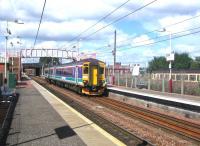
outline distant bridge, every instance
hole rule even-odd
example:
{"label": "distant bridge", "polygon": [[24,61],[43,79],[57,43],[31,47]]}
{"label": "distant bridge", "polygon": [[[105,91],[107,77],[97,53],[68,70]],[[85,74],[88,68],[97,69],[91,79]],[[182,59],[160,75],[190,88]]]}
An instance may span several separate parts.
{"label": "distant bridge", "polygon": [[78,53],[77,52],[72,50],[58,49],[21,49],[21,53],[20,54],[21,58],[33,58],[48,57],[61,58],[66,59],[70,59],[77,60],[78,56]]}

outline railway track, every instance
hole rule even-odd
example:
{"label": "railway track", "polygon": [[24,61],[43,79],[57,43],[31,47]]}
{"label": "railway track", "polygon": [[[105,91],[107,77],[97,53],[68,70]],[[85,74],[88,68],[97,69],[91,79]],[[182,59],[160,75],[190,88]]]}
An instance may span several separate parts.
{"label": "railway track", "polygon": [[131,105],[117,101],[112,99],[106,98],[95,98],[91,100],[93,100],[96,102],[100,103],[102,105],[115,110],[122,113],[127,115],[141,120],[152,124],[166,129],[190,138],[196,141],[200,142],[200,125],[198,124],[187,121],[184,121],[180,119],[166,115],[159,113],[146,109]]}
{"label": "railway track", "polygon": [[91,111],[79,103],[74,101],[70,96],[79,96],[72,93],[68,92],[64,89],[56,86],[47,84],[47,82],[40,78],[34,77],[31,79],[33,79],[48,90],[52,92],[62,100],[75,109],[88,118],[105,130],[120,140],[127,145],[144,146],[153,146],[153,144],[147,140],[144,139],[138,136],[133,134],[122,128],[116,124],[104,118],[96,113],[95,113],[92,111]]}
{"label": "railway track", "polygon": [[[181,119],[176,118],[163,114],[159,113],[135,106],[131,105],[118,101],[108,98],[90,98],[90,100],[91,100],[102,105],[111,109],[129,116],[151,124],[168,130],[193,140],[196,142],[200,142],[200,125],[188,121],[184,121]],[[64,93],[62,93],[64,89],[60,88],[55,86],[56,89],[49,89],[50,91],[54,90],[54,92],[55,94],[55,91],[60,92],[66,96],[69,96],[69,92],[67,95]],[[46,86],[46,81],[44,80],[34,78],[35,80],[44,86],[45,84]]]}

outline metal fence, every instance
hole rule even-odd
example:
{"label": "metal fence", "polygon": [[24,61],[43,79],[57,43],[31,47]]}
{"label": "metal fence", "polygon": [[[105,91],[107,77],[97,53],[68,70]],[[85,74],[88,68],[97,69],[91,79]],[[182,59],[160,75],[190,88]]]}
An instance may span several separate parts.
{"label": "metal fence", "polygon": [[[140,75],[136,77],[133,76],[129,73],[119,74],[121,73],[115,73],[114,81],[114,85],[118,86],[122,86],[130,88],[145,89],[163,92],[169,92],[169,80],[167,75],[163,76],[159,76],[159,78],[155,78],[152,74],[147,74]],[[191,95],[200,96],[200,84],[199,77],[195,75],[187,74],[189,75],[182,74],[176,75],[176,79],[175,80],[175,75],[172,81],[172,86],[173,84],[172,91],[174,93]],[[111,76],[107,76],[107,83],[109,84],[113,84],[113,77]],[[193,78],[193,76],[195,78],[195,82]],[[192,77],[190,81],[190,76]]]}

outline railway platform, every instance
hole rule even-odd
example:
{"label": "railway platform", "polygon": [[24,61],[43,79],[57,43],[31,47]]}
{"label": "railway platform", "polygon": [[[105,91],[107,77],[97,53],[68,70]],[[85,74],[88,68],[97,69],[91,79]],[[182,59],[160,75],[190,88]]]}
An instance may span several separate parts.
{"label": "railway platform", "polygon": [[147,101],[165,105],[170,106],[177,108],[182,108],[180,109],[188,110],[200,113],[200,98],[196,96],[184,95],[179,94],[162,92],[150,90],[144,89],[126,88],[127,87],[117,86],[109,86],[108,88],[110,92],[126,96],[133,98],[140,99]]}
{"label": "railway platform", "polygon": [[118,145],[123,146],[124,144],[99,127],[91,121],[70,107],[65,103],[34,81],[30,80],[22,81],[21,87],[20,85],[17,90],[20,94],[20,96],[14,112],[13,114],[13,118],[6,142],[6,145],[10,146],[14,145],[33,146],[39,145],[44,146],[65,146],[63,145],[72,146],[82,146],[86,145],[91,146],[114,146]]}

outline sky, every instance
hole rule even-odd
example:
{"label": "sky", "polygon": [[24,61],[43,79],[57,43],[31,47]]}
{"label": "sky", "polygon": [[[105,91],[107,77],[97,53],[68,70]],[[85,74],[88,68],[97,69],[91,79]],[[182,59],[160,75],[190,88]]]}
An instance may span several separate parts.
{"label": "sky", "polygon": [[[99,23],[99,20],[107,15],[128,0],[75,0],[71,1],[67,0],[46,0],[46,2],[43,17],[35,47],[34,43],[44,3],[44,0],[0,0],[0,55],[4,56],[6,41],[5,36],[8,36],[7,49],[10,54],[17,52],[21,49],[31,49],[35,48],[40,49],[64,49],[77,51],[77,47],[79,47],[79,53],[90,54],[96,54],[97,59],[104,61],[108,64],[113,64],[113,56],[112,52],[114,47],[114,31],[116,30],[117,34],[116,39],[116,61],[125,64],[133,64],[138,63],[142,66],[147,66],[149,61],[158,56],[166,56],[166,54],[170,52],[170,35],[171,37],[171,50],[178,53],[188,53],[193,58],[200,55],[199,44],[200,46],[200,1],[198,0],[185,1],[177,0],[158,0],[147,6],[139,10],[138,9],[154,0],[130,0],[116,11],[101,21]],[[132,12],[132,14],[116,22],[116,20]],[[11,36],[7,34],[7,21],[8,23],[8,28],[11,32]],[[86,31],[84,31],[96,23],[98,24]],[[16,20],[23,24],[18,24],[14,22]]]}

